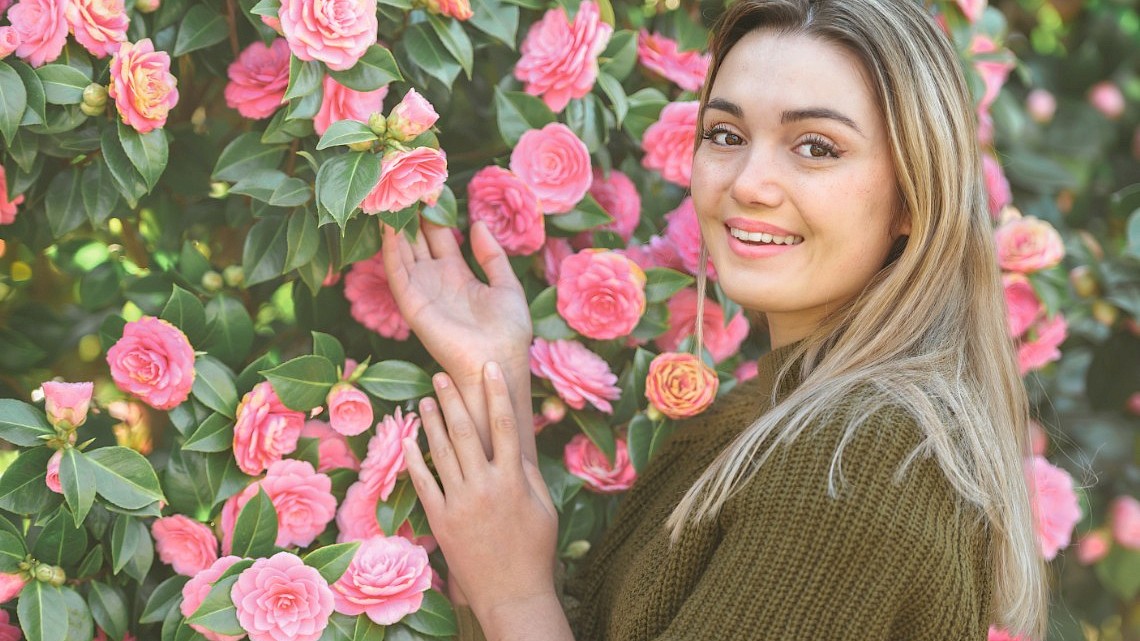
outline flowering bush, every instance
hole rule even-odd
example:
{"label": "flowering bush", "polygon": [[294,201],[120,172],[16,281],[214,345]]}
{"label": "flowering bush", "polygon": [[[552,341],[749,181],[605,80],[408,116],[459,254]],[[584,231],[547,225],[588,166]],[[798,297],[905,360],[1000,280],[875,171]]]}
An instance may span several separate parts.
{"label": "flowering bush", "polygon": [[[380,256],[381,223],[416,235],[421,219],[452,228],[463,250],[471,224],[481,220],[505,248],[527,294],[536,335],[530,353],[540,465],[560,513],[559,555],[570,569],[607,527],[616,503],[676,427],[755,372],[767,338],[711,280],[703,318],[697,318],[698,224],[686,194],[712,6],[693,2],[466,0],[136,0],[21,0],[0,11],[0,542],[0,639],[350,640],[446,638],[457,630],[446,592],[447,570],[407,476],[400,439],[422,438],[414,409],[438,369],[395,306]],[[1043,557],[1054,559],[1060,603],[1050,629],[1064,638],[1140,638],[1140,496],[1135,424],[1140,412],[1140,88],[1136,81],[1136,10],[1125,3],[1003,2],[1007,16],[980,0],[925,0],[959,51],[976,99],[984,174],[1014,342],[1039,423],[1025,470],[1037,491],[1034,510]],[[691,354],[695,328],[703,328],[706,353]]]}

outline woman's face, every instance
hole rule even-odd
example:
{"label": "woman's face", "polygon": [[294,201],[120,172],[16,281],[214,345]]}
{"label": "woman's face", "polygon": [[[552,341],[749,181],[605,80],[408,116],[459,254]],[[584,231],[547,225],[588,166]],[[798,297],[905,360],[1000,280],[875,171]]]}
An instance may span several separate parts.
{"label": "woman's face", "polygon": [[806,337],[828,313],[858,294],[884,264],[895,237],[909,232],[909,223],[899,222],[900,204],[885,124],[861,64],[842,48],[810,37],[757,30],[746,35],[728,52],[714,80],[702,123],[703,137],[694,158],[691,190],[702,231],[724,292],[743,307],[766,313],[774,347]]}

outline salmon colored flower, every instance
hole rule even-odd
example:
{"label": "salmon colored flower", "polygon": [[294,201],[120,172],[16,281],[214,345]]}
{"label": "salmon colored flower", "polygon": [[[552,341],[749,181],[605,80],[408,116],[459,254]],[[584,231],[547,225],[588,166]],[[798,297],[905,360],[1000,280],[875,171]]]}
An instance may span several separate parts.
{"label": "salmon colored flower", "polygon": [[659,355],[651,361],[647,375],[645,394],[652,406],[669,418],[680,419],[691,417],[701,413],[707,409],[716,397],[719,381],[714,371],[693,354],[685,353],[667,352]]}
{"label": "salmon colored flower", "polygon": [[170,55],[164,51],[155,51],[152,41],[148,38],[133,44],[124,42],[112,58],[108,93],[114,100],[123,122],[141,133],[147,133],[165,125],[169,112],[178,102],[177,80],[170,72]]}

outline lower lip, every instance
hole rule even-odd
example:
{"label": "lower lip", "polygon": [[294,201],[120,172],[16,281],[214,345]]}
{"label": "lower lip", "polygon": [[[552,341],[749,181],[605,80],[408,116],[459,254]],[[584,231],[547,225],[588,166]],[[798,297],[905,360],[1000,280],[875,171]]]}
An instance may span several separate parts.
{"label": "lower lip", "polygon": [[793,249],[799,245],[755,244],[747,243],[731,235],[726,228],[725,232],[728,239],[729,248],[736,254],[745,258],[763,258],[778,255]]}

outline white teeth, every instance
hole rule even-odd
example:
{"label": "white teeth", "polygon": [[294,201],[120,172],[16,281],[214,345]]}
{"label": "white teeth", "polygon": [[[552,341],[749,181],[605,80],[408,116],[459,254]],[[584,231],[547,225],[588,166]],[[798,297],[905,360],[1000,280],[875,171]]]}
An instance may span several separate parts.
{"label": "white teeth", "polygon": [[803,242],[803,238],[795,235],[781,236],[774,236],[771,234],[759,232],[749,232],[739,229],[730,227],[729,230],[732,236],[746,242],[772,244],[795,245]]}

